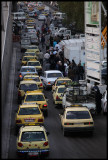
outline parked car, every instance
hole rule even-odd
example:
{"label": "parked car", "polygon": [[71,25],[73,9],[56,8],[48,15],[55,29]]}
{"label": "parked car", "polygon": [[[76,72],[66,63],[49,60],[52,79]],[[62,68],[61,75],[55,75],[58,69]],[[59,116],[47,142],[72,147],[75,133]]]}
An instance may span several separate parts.
{"label": "parked car", "polygon": [[44,121],[44,117],[42,111],[40,109],[38,104],[34,103],[26,103],[21,105],[20,105],[18,109],[18,111],[15,118],[16,124],[16,131],[18,131],[21,126],[28,126],[32,124],[33,125],[43,125]]}
{"label": "parked car", "polygon": [[18,89],[18,103],[21,104],[21,103],[24,98],[26,91],[28,91],[39,90],[38,86],[36,82],[37,81],[31,80],[24,80],[20,81],[20,82],[18,86],[17,85]]}
{"label": "parked car", "polygon": [[29,74],[31,75],[28,74],[24,76],[23,79],[24,80],[35,80],[40,90],[43,91],[43,84],[41,80],[39,75],[35,75]]}
{"label": "parked car", "polygon": [[52,94],[53,96],[53,101],[55,105],[57,105],[62,104],[62,100],[63,94],[66,88],[65,85],[60,85],[62,86],[57,86],[53,92]]}
{"label": "parked car", "polygon": [[61,126],[63,130],[63,135],[66,136],[68,132],[88,132],[92,134],[94,130],[94,122],[91,114],[87,107],[81,107],[83,106],[78,107],[73,105],[74,106],[65,108],[64,112],[62,113],[64,114],[59,114],[61,123]]}
{"label": "parked car", "polygon": [[22,66],[19,73],[19,81],[23,80],[24,75],[29,74],[36,74],[37,76],[38,72],[37,73],[36,68],[32,66]]}
{"label": "parked car", "polygon": [[38,16],[38,20],[41,21],[42,21],[46,20],[46,16],[41,14]]}
{"label": "parked car", "polygon": [[43,92],[38,90],[36,91],[27,91],[24,99],[24,103],[32,103],[30,102],[35,103],[37,103],[42,111],[43,111],[44,115],[46,115],[47,117],[48,113],[48,106],[47,99],[45,97]]}
{"label": "parked car", "polygon": [[49,154],[49,144],[46,130],[45,129],[43,126],[24,126],[24,127],[22,126],[19,131],[19,133],[17,139],[17,152],[20,157],[23,156],[30,157],[37,156],[35,157],[39,156],[39,157],[43,155],[44,156],[48,156]]}
{"label": "parked car", "polygon": [[61,71],[55,70],[47,70],[49,71],[44,71],[43,76],[40,76],[41,80],[42,78],[44,88],[47,89],[47,88],[51,88],[55,81],[58,77],[63,77],[63,75]]}

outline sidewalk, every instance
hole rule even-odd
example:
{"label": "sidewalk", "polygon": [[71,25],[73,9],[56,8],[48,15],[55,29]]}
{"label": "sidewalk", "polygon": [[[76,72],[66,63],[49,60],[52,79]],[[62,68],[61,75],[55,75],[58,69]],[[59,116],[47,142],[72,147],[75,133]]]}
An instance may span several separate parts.
{"label": "sidewalk", "polygon": [[2,151],[1,155],[2,154],[1,158],[4,159],[8,159],[8,152],[9,146],[10,132],[11,120],[12,106],[13,98],[14,82],[15,69],[16,59],[16,48],[13,48],[13,52],[11,62],[9,77],[8,88],[7,96],[7,100],[5,104],[4,111],[4,115],[2,115],[2,133],[1,131],[2,137]]}

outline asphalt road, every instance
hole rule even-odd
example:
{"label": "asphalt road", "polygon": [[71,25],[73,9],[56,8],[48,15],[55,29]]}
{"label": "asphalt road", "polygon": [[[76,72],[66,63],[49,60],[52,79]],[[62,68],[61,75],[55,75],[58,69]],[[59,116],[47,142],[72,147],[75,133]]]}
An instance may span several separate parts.
{"label": "asphalt road", "polygon": [[[49,138],[50,152],[49,157],[46,159],[74,159],[72,158],[81,159],[95,159],[93,158],[99,159],[103,159],[107,158],[107,116],[103,115],[104,114],[97,115],[93,117],[95,126],[95,128],[93,136],[88,135],[83,133],[84,134],[78,133],[70,134],[66,137],[63,136],[63,133],[61,127],[59,115],[62,111],[62,110],[61,106],[57,107],[53,104],[52,94],[51,90],[46,90],[48,91],[44,91],[45,95],[49,100],[48,101],[48,117],[45,117],[45,128],[49,131],[48,140]],[[16,139],[17,137],[15,133],[15,115],[18,109],[17,96],[17,90],[16,85],[15,85],[13,93],[13,101],[12,106],[10,134],[9,148],[8,155],[8,159],[16,159],[18,158],[16,152]],[[20,51],[20,44],[15,42],[13,47],[17,47],[16,62],[16,70],[14,80],[15,78],[15,84],[16,84],[18,76],[18,68],[20,68],[21,63],[20,58],[22,57],[22,53]]]}

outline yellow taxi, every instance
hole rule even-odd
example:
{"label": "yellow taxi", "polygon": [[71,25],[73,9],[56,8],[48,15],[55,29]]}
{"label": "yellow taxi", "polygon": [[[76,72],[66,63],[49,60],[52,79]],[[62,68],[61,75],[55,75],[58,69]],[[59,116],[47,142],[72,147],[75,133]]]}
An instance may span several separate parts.
{"label": "yellow taxi", "polygon": [[29,45],[26,51],[29,52],[35,52],[37,56],[39,55],[40,51],[37,45]]}
{"label": "yellow taxi", "polygon": [[37,157],[44,156],[48,156],[49,154],[49,144],[47,135],[48,133],[44,127],[45,126],[22,126],[21,128],[20,126],[19,134],[17,138],[17,154],[21,157],[30,157],[28,158],[32,157],[37,156],[35,157],[39,156]]}
{"label": "yellow taxi", "polygon": [[32,74],[28,74],[24,76],[23,79],[24,80],[35,80],[39,88],[39,90],[43,91],[43,84],[40,77],[39,76],[39,75],[34,74],[36,75]]}
{"label": "yellow taxi", "polygon": [[42,73],[42,67],[39,61],[35,60],[36,61],[32,60],[30,61],[28,61],[27,64],[28,66],[32,66],[36,67],[36,69],[39,75]]}
{"label": "yellow taxi", "polygon": [[25,23],[35,23],[35,19],[34,18],[30,18],[26,20]]}
{"label": "yellow taxi", "polygon": [[65,108],[64,111],[64,113],[63,114],[59,114],[61,122],[61,126],[63,130],[63,135],[66,136],[68,132],[88,132],[92,134],[94,129],[94,122],[91,114],[88,108],[86,107],[81,106],[77,105],[79,106],[72,105],[74,106],[69,107],[71,106]]}
{"label": "yellow taxi", "polygon": [[37,60],[37,56],[23,56],[22,60],[21,65],[26,65],[28,63],[26,62],[32,59]]}
{"label": "yellow taxi", "polygon": [[32,80],[24,80],[20,81],[20,82],[18,86],[18,103],[21,103],[24,98],[26,91],[39,90],[38,83],[37,85],[36,81]]}
{"label": "yellow taxi", "polygon": [[38,104],[39,104],[40,109],[43,111],[44,115],[48,116],[46,115],[48,115],[47,105],[48,107],[47,100],[45,98],[44,93],[42,91],[36,90],[38,91],[27,91],[25,95],[24,102],[25,103],[29,103],[33,102],[34,104],[34,102]]}
{"label": "yellow taxi", "polygon": [[53,100],[55,105],[62,104],[62,102],[63,94],[66,88],[64,85],[60,85],[62,86],[57,86],[53,92],[52,96],[53,94]]}
{"label": "yellow taxi", "polygon": [[48,13],[44,11],[41,13],[46,16],[48,16]]}
{"label": "yellow taxi", "polygon": [[44,118],[43,114],[40,109],[38,104],[34,103],[23,103],[23,104],[19,106],[18,112],[17,112],[15,120],[16,122],[16,129],[19,129],[19,127],[27,125],[43,125],[44,123]]}
{"label": "yellow taxi", "polygon": [[60,77],[56,79],[53,86],[52,87],[52,91],[54,91],[56,87],[61,85],[65,85],[72,82],[72,80],[70,78],[66,77]]}

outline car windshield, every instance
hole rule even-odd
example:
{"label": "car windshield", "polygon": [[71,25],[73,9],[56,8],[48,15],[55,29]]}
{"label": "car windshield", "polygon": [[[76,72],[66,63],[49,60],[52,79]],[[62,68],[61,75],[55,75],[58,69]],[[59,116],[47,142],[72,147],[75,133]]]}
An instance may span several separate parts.
{"label": "car windshield", "polygon": [[38,62],[28,62],[28,65],[31,66],[40,66],[40,63]]}
{"label": "car windshield", "polygon": [[44,97],[42,96],[44,95],[27,95],[26,99],[24,100],[27,101],[45,101]]}
{"label": "car windshield", "polygon": [[49,78],[62,77],[63,77],[61,73],[50,73],[46,76]]}
{"label": "car windshield", "polygon": [[33,84],[27,83],[29,84],[21,84],[20,86],[20,90],[28,91],[37,90],[38,88],[37,84]]}
{"label": "car windshield", "polygon": [[26,132],[22,132],[21,141],[24,142],[37,141],[45,141],[45,139],[46,141],[45,136],[43,131],[30,131]]}
{"label": "car windshield", "polygon": [[29,107],[31,108],[28,107],[26,108],[20,108],[19,114],[17,115],[35,115],[40,114],[40,112],[38,108],[39,107]]}
{"label": "car windshield", "polygon": [[63,93],[66,88],[59,88],[58,91],[58,93]]}
{"label": "car windshield", "polygon": [[35,68],[21,68],[21,72],[35,72]]}
{"label": "car windshield", "polygon": [[57,81],[57,86],[66,84],[71,82],[71,80],[59,80],[61,81]]}
{"label": "car windshield", "polygon": [[90,115],[88,111],[68,111],[66,115],[66,119],[90,119]]}

